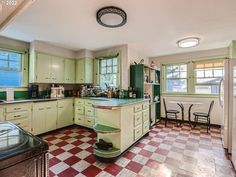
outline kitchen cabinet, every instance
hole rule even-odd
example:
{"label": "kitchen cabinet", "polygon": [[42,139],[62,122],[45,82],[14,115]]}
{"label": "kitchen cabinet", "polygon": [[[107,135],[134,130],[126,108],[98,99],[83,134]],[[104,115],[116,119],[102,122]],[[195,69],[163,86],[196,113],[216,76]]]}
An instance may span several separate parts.
{"label": "kitchen cabinet", "polygon": [[35,54],[31,54],[30,59],[29,69],[30,77],[29,82],[32,83],[63,83],[64,81],[64,58],[60,57],[53,56],[51,55],[38,52],[33,53]]}
{"label": "kitchen cabinet", "polygon": [[2,107],[0,107],[0,122],[3,122],[5,120],[4,115],[4,108]]}
{"label": "kitchen cabinet", "polygon": [[51,102],[46,102],[34,103],[33,106],[32,126],[32,133],[36,135],[39,134],[40,134],[53,130],[54,130],[58,127],[56,127],[57,123],[57,101],[49,101]]}
{"label": "kitchen cabinet", "polygon": [[93,108],[92,105],[95,101],[90,99],[84,99],[76,98],[75,101],[75,111],[74,109],[75,124],[83,126],[90,128],[92,128],[94,126],[96,119],[96,109]]}
{"label": "kitchen cabinet", "polygon": [[37,55],[36,74],[35,72],[36,76],[35,75],[36,82],[46,83],[50,83],[51,81],[51,56],[49,55],[38,53]]}
{"label": "kitchen cabinet", "polygon": [[13,123],[25,130],[28,131],[32,130],[31,129],[31,104],[27,103],[18,103],[16,104],[6,105],[5,108],[5,120]]}
{"label": "kitchen cabinet", "polygon": [[61,128],[66,126],[73,125],[74,121],[73,123],[73,99],[71,98],[66,99],[58,100],[58,111],[57,124],[57,128]]}
{"label": "kitchen cabinet", "polygon": [[64,72],[65,70],[64,75],[64,83],[75,83],[75,60],[71,59],[65,59],[65,68]]}
{"label": "kitchen cabinet", "polygon": [[51,79],[52,83],[63,83],[64,81],[64,58],[60,57],[52,56],[51,59]]}
{"label": "kitchen cabinet", "polygon": [[93,83],[93,59],[87,58],[83,58],[85,59],[78,59],[76,62],[76,83]]}

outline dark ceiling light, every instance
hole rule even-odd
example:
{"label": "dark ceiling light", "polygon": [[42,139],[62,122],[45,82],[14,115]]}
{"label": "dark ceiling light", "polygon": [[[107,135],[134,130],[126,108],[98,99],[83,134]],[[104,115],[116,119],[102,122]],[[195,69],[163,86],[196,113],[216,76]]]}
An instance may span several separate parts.
{"label": "dark ceiling light", "polygon": [[111,6],[107,6],[109,7],[104,7],[98,10],[96,16],[97,22],[101,25],[106,27],[113,28],[120,27],[126,24],[127,20],[127,15],[125,11],[117,7]]}

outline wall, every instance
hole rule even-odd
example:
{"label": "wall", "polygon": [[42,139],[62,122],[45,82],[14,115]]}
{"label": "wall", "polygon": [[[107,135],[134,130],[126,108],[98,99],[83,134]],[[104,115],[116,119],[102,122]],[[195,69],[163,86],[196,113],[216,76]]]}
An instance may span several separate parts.
{"label": "wall", "polygon": [[29,43],[27,42],[25,42],[9,38],[1,36],[0,37],[0,47],[8,48],[12,49],[21,50],[28,50],[29,48]]}
{"label": "wall", "polygon": [[[194,105],[192,111],[193,112],[197,111],[200,112],[207,112],[211,100],[214,100],[215,102],[212,113],[211,119],[211,123],[220,125],[222,122],[223,116],[222,114],[223,110],[220,106],[219,104],[218,97],[201,96],[197,95],[190,95],[186,96],[180,95],[173,96],[169,95],[161,95],[162,98],[166,98],[167,105],[168,109],[179,109],[178,105],[168,103],[169,100],[184,101],[194,101],[203,103],[200,105]],[[209,50],[203,51],[186,53],[171,55],[157,57],[151,58],[150,57],[149,62],[154,61],[156,65],[160,67],[161,63],[170,62],[178,62],[182,60],[185,61],[189,61],[192,59],[197,60],[201,60],[205,58],[207,59],[212,58],[223,57],[227,57],[229,56],[229,52],[228,48],[222,48],[220,49]],[[165,116],[164,111],[163,103],[162,102],[161,109],[161,116],[163,117]],[[187,121],[187,111],[185,114],[185,118]],[[187,108],[184,109],[188,109],[188,107],[186,104]],[[181,113],[180,115],[180,119],[181,117]]]}
{"label": "wall", "polygon": [[54,45],[41,41],[36,40],[36,41],[31,42],[30,45],[30,52],[32,52],[34,50],[45,53],[53,55],[67,58],[71,58],[74,59],[75,57],[75,51],[74,51],[60,47]]}

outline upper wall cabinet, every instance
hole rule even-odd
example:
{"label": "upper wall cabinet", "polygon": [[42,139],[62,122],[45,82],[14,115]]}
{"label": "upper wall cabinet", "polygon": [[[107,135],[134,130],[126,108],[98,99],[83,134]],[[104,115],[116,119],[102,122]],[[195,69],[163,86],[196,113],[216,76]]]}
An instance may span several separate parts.
{"label": "upper wall cabinet", "polygon": [[64,83],[75,83],[75,60],[71,59],[65,59],[65,68],[64,79]]}
{"label": "upper wall cabinet", "polygon": [[64,69],[65,71],[64,64],[64,58],[60,57],[52,56],[47,54],[39,53],[35,53],[30,55],[30,65],[29,69],[30,73],[29,82],[34,83],[64,83]]}
{"label": "upper wall cabinet", "polygon": [[93,83],[93,59],[89,58],[85,58],[83,59],[78,59],[76,62],[76,83]]}

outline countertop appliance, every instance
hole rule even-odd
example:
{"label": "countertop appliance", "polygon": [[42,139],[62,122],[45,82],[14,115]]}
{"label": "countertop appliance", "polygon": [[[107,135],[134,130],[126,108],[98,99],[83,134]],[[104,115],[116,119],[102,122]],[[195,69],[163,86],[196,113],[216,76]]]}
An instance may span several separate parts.
{"label": "countertop appliance", "polygon": [[[236,135],[233,129],[232,128],[236,123],[236,119],[233,110],[236,105],[233,104],[235,98],[233,94],[234,86],[234,82],[236,82],[234,78],[234,74],[236,71],[236,59],[225,59],[224,62],[224,76],[221,81],[220,83],[219,102],[222,108],[223,108],[223,112],[222,117],[223,115],[222,123],[221,125],[223,145],[225,149],[228,149],[228,153],[232,153],[232,156],[236,156],[236,151],[234,152],[232,151],[233,145],[232,147],[233,143],[236,149]],[[234,164],[236,165],[236,160],[234,160],[235,162]]]}
{"label": "countertop appliance", "polygon": [[0,176],[3,177],[40,177],[44,177],[48,175],[48,153],[47,155],[48,148],[48,144],[42,140],[38,138],[9,122],[0,123]]}
{"label": "countertop appliance", "polygon": [[34,84],[30,86],[29,89],[29,95],[31,99],[35,99],[39,98],[39,86]]}

